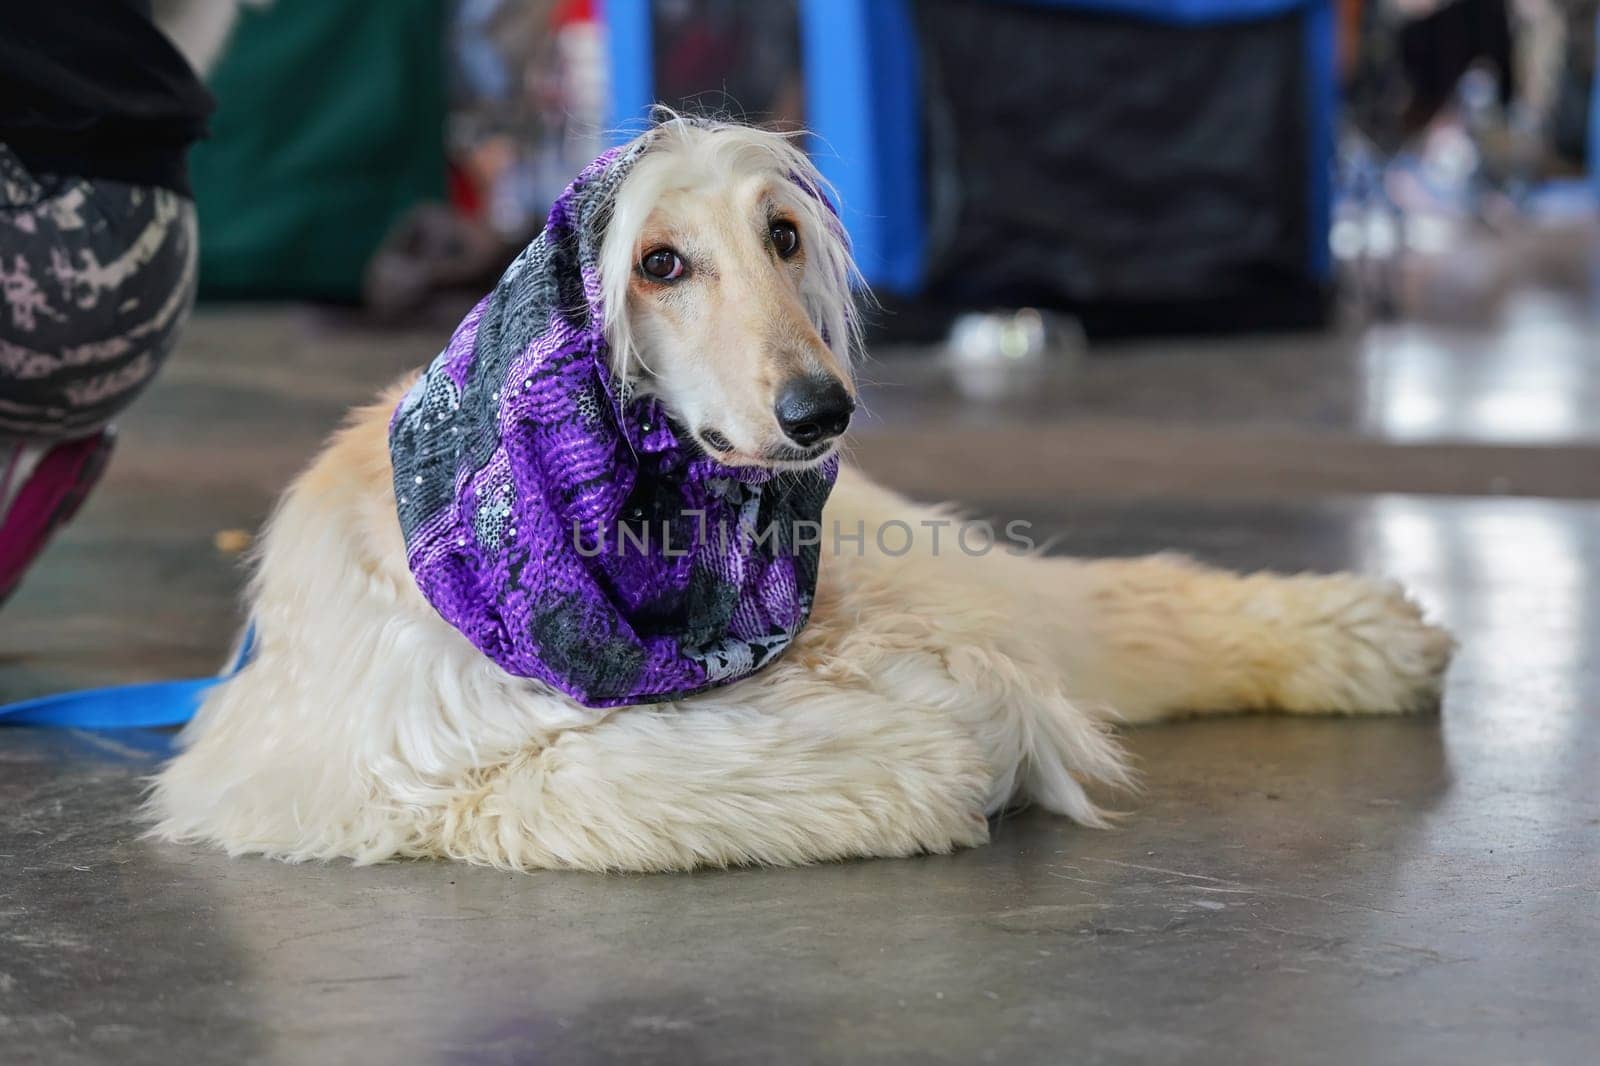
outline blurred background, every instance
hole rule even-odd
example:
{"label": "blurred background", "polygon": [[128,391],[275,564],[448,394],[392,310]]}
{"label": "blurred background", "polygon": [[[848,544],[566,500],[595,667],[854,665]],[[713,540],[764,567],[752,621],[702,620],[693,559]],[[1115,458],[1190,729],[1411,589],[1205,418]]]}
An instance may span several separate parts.
{"label": "blurred background", "polygon": [[[209,299],[297,298],[361,304],[382,319],[406,318],[442,292],[480,292],[542,223],[545,208],[575,172],[609,142],[639,128],[651,102],[812,132],[812,150],[839,190],[863,267],[886,311],[874,325],[889,339],[938,340],[961,311],[1029,306],[1070,312],[1094,338],[1193,330],[1232,332],[1333,325],[1346,312],[1382,320],[1414,305],[1431,277],[1490,299],[1504,286],[1479,246],[1592,220],[1600,186],[1588,148],[1595,80],[1596,7],[1593,0],[855,0],[397,0],[384,4],[283,0],[245,11],[211,84],[222,105],[193,161],[203,236],[202,293]],[[1472,257],[1439,277],[1439,258]]]}

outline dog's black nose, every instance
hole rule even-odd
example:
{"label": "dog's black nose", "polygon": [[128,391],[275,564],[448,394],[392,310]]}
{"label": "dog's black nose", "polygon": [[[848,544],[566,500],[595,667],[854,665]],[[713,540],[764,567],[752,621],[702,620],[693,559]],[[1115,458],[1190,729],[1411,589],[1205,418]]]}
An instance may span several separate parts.
{"label": "dog's black nose", "polygon": [[797,378],[785,385],[779,394],[775,408],[776,419],[787,436],[797,444],[808,447],[836,437],[846,430],[855,404],[841,381],[831,376],[826,378]]}

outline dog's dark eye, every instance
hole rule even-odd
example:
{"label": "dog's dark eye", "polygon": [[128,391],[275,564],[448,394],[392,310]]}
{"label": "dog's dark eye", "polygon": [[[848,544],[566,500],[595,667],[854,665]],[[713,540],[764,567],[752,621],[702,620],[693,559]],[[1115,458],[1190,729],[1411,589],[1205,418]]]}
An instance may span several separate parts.
{"label": "dog's dark eye", "polygon": [[647,253],[640,261],[640,268],[647,275],[660,281],[675,281],[685,273],[685,265],[677,253],[667,248],[659,248]]}
{"label": "dog's dark eye", "polygon": [[799,234],[796,228],[792,223],[785,221],[776,221],[770,225],[769,236],[778,255],[786,260],[798,251],[800,244]]}

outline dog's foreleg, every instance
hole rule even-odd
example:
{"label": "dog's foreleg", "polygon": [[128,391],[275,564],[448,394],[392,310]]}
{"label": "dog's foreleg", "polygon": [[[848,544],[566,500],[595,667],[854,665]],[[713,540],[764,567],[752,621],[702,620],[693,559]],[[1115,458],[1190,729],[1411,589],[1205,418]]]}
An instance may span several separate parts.
{"label": "dog's foreleg", "polygon": [[1205,711],[1276,710],[1307,713],[1402,713],[1434,708],[1454,643],[1447,632],[1424,621],[1421,610],[1396,584],[1349,574],[1314,575],[1238,574],[1209,567],[1180,556],[1163,555],[1139,559],[1087,561],[1064,559],[1029,560],[1011,576],[1018,596],[1031,603],[1034,618],[1053,628],[1068,691],[1079,701],[1109,706],[1126,721],[1137,722]]}
{"label": "dog's foreleg", "polygon": [[566,868],[600,871],[661,871],[749,864],[789,865],[859,856],[901,856],[982,844],[989,834],[983,806],[991,781],[986,759],[970,736],[945,716],[805,677],[804,671],[780,665],[759,681],[696,697],[691,705],[629,708],[592,727],[567,731],[551,744],[480,772],[461,787],[432,834],[442,855],[496,866]]}

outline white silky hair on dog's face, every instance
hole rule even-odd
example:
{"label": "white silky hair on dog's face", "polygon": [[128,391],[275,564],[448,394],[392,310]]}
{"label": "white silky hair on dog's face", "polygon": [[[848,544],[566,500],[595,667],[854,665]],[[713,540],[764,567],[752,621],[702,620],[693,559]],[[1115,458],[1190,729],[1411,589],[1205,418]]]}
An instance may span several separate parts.
{"label": "white silky hair on dog's face", "polygon": [[[841,223],[825,202],[827,185],[805,153],[783,134],[735,125],[704,125],[672,119],[646,134],[652,143],[621,187],[606,232],[599,264],[614,370],[636,394],[654,394],[701,444],[727,464],[795,468],[822,462],[831,448],[800,456],[786,437],[774,413],[781,391],[796,379],[837,380],[854,397],[850,366],[859,337],[851,296],[856,273]],[[671,276],[655,277],[645,267],[652,257]]]}

